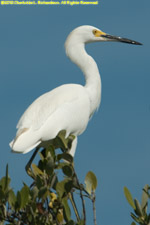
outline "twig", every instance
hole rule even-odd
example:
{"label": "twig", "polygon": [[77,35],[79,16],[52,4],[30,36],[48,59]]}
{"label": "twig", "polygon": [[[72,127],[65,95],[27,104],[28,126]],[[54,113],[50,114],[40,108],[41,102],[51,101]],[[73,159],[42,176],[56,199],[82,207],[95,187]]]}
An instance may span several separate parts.
{"label": "twig", "polygon": [[93,207],[93,211],[94,221],[94,225],[97,225],[96,218],[96,209],[95,205],[96,197],[94,192],[92,192],[92,197],[93,195],[92,199]]}
{"label": "twig", "polygon": [[56,178],[58,176],[55,176],[59,173],[55,173],[52,179],[50,186],[50,188],[53,188],[54,182],[55,184]]}
{"label": "twig", "polygon": [[69,193],[68,195],[74,210],[76,217],[78,222],[80,222],[80,218],[76,205],[74,200],[73,193]]}
{"label": "twig", "polygon": [[82,192],[81,187],[80,190],[80,195],[82,202],[83,211],[84,219],[84,225],[86,224],[86,216],[85,203]]}
{"label": "twig", "polygon": [[[86,224],[86,216],[85,203],[83,196],[82,189],[84,188],[81,188],[81,184],[80,184],[76,173],[75,172],[74,170],[74,174],[76,178],[78,186],[79,186],[80,193],[80,197],[82,202],[83,213],[84,225]],[[73,167],[73,169],[74,169],[74,168]]]}

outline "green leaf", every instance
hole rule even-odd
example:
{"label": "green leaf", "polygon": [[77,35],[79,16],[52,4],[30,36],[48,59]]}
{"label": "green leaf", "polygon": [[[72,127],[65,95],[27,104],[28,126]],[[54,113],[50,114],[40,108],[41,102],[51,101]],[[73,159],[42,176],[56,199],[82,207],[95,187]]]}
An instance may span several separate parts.
{"label": "green leaf", "polygon": [[67,143],[67,139],[65,139],[66,133],[65,129],[64,131],[63,129],[62,132],[61,130],[57,136],[58,140],[58,142],[61,142],[59,144],[61,148],[62,146],[62,149],[67,149],[68,147]]}
{"label": "green leaf", "polygon": [[131,194],[127,187],[124,187],[124,193],[127,200],[131,207],[135,210],[136,208]]}
{"label": "green leaf", "polygon": [[67,179],[65,179],[62,181],[57,183],[56,186],[56,190],[59,197],[62,198],[64,195],[66,191],[65,185],[69,182],[67,181],[71,181]]}
{"label": "green leaf", "polygon": [[40,189],[42,186],[43,188],[43,182],[42,178],[38,175],[37,175],[35,180],[37,188]]}
{"label": "green leaf", "polygon": [[10,190],[9,193],[8,197],[8,201],[10,205],[12,208],[13,210],[15,208],[16,198],[16,197],[13,190]]}
{"label": "green leaf", "polygon": [[72,142],[74,140],[75,136],[73,135],[69,135],[68,139],[67,137],[66,139],[66,132],[67,131],[63,130],[59,132],[57,136],[53,141],[53,143],[52,141],[54,148],[55,146],[55,149],[59,148],[63,150],[64,151],[66,151],[71,148]]}
{"label": "green leaf", "polygon": [[17,209],[20,209],[21,207],[21,194],[19,190],[17,193]]}
{"label": "green leaf", "polygon": [[67,197],[65,197],[64,199],[63,197],[62,203],[64,207],[65,212],[65,216],[64,214],[66,220],[69,221],[71,218],[71,212],[70,208],[68,204]]}
{"label": "green leaf", "polygon": [[2,177],[2,179],[0,181],[0,185],[3,191],[6,192],[7,192],[9,187],[10,179],[9,177]]}
{"label": "green leaf", "polygon": [[141,206],[138,200],[136,198],[134,201],[136,209],[135,208],[135,212],[138,216],[142,217],[140,216],[143,216],[143,214]]}
{"label": "green leaf", "polygon": [[41,161],[45,160],[44,159],[44,157],[42,153],[40,152],[37,153],[40,155]]}
{"label": "green leaf", "polygon": [[66,193],[69,193],[73,187],[73,181],[71,180],[67,180],[69,181],[64,184],[64,185]]}
{"label": "green leaf", "polygon": [[2,189],[1,187],[0,190],[0,201],[1,203],[2,199],[5,199],[5,194],[3,190]]}
{"label": "green leaf", "polygon": [[58,154],[58,157],[57,155],[58,160],[61,160],[62,159],[67,161],[71,163],[73,162],[73,157],[68,153],[61,153],[63,154]]}
{"label": "green leaf", "polygon": [[55,166],[53,158],[49,158],[48,161],[47,160],[45,167],[46,165],[45,170],[46,168],[46,172],[49,176],[50,175],[53,173],[53,170]]}
{"label": "green leaf", "polygon": [[35,200],[38,195],[38,190],[37,186],[34,186],[31,191],[30,193],[33,201],[34,200]]}
{"label": "green leaf", "polygon": [[78,224],[79,225],[85,225],[84,220],[80,220]]}
{"label": "green leaf", "polygon": [[75,188],[80,190],[81,189],[83,185],[79,184],[79,182],[76,176],[74,176],[72,180],[73,186]]}
{"label": "green leaf", "polygon": [[148,203],[148,191],[149,185],[146,184],[144,187],[142,195],[141,206],[143,211],[144,209],[145,214],[147,210],[147,207],[146,207]]}
{"label": "green leaf", "polygon": [[8,165],[7,163],[6,170],[6,176],[1,178],[0,182],[0,186],[3,192],[6,193],[9,189],[9,185],[11,180],[8,175]]}
{"label": "green leaf", "polygon": [[8,165],[7,163],[6,169],[6,173],[5,186],[5,190],[8,189],[9,184],[10,180],[8,176]]}
{"label": "green leaf", "polygon": [[48,192],[46,191],[48,191],[47,187],[41,187],[38,194],[39,198],[45,199],[47,196]]}
{"label": "green leaf", "polygon": [[75,225],[75,222],[72,220],[70,220],[70,221],[65,224],[67,225]]}
{"label": "green leaf", "polygon": [[48,148],[48,149],[50,152],[51,157],[53,160],[54,162],[55,158],[55,151],[54,146],[50,145]]}
{"label": "green leaf", "polygon": [[34,164],[32,164],[33,173],[37,176],[38,175],[43,175],[43,172]]}
{"label": "green leaf", "polygon": [[51,189],[52,187],[55,191],[56,190],[56,186],[58,182],[58,176],[57,178],[56,173],[54,173],[50,178],[50,183]]}
{"label": "green leaf", "polygon": [[92,171],[89,171],[86,175],[85,180],[86,190],[90,195],[91,193],[91,192],[96,190],[97,184],[97,179],[95,175]]}
{"label": "green leaf", "polygon": [[62,170],[65,175],[69,177],[71,177],[73,175],[73,171],[71,167],[72,166],[66,165],[64,166],[63,166]]}
{"label": "green leaf", "polygon": [[56,185],[56,190],[58,194],[59,197],[61,198],[63,195],[65,191],[64,185],[64,181],[60,182],[59,181]]}
{"label": "green leaf", "polygon": [[21,190],[20,192],[21,196],[21,208],[24,208],[28,202],[29,200],[29,190],[28,186],[25,185]]}
{"label": "green leaf", "polygon": [[136,225],[136,223],[134,222],[132,222],[131,225]]}
{"label": "green leaf", "polygon": [[131,216],[138,224],[140,221],[141,220],[137,217],[132,213],[131,212]]}
{"label": "green leaf", "polygon": [[56,169],[61,169],[65,166],[67,165],[68,167],[68,163],[66,162],[61,162],[56,165]]}

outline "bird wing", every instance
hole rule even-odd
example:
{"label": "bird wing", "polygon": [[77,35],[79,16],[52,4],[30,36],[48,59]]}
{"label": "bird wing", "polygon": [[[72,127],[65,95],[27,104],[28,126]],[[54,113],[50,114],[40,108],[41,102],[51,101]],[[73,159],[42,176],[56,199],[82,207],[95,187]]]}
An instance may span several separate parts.
{"label": "bird wing", "polygon": [[29,106],[20,119],[17,125],[17,127],[18,131],[23,129],[26,128],[31,128],[31,126],[33,130],[38,130],[54,112],[58,109],[63,105],[67,103],[71,103],[75,100],[79,98],[85,97],[86,92],[82,85],[75,84],[66,84],[54,89],[51,91],[44,94],[38,98]]}

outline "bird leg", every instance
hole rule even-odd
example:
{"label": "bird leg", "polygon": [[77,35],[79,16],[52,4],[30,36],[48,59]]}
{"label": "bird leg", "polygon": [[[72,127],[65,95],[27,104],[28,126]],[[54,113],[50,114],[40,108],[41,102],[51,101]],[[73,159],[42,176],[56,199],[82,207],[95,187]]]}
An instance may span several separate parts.
{"label": "bird leg", "polygon": [[43,142],[37,147],[36,148],[33,154],[27,164],[25,168],[28,175],[33,178],[34,176],[31,167],[31,165],[37,153],[42,146],[45,149],[49,147],[51,143],[52,146],[53,144],[54,149],[60,148],[63,152],[69,152],[71,149],[71,155],[74,156],[74,154],[77,142],[77,138],[73,135],[69,135],[69,137],[67,138],[65,138],[66,131],[64,130],[63,130],[59,132],[59,134],[55,137],[57,138],[51,139],[53,140]]}
{"label": "bird leg", "polygon": [[33,173],[31,167],[31,165],[36,155],[40,148],[41,147],[36,147],[36,148],[30,159],[26,165],[25,168],[26,171],[29,176],[33,177]]}

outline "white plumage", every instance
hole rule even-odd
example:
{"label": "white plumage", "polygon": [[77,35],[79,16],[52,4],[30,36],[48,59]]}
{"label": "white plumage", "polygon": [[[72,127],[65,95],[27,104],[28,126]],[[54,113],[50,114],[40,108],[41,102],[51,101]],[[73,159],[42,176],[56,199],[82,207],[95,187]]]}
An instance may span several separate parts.
{"label": "white plumage", "polygon": [[66,41],[65,46],[66,53],[70,60],[78,66],[82,71],[85,77],[86,82],[84,86],[77,84],[67,84],[56,88],[49,92],[44,94],[38,98],[29,106],[20,119],[17,125],[17,131],[16,136],[10,144],[12,151],[20,153],[27,153],[40,144],[42,145],[42,142],[50,140],[56,137],[58,133],[62,130],[66,130],[66,138],[70,133],[76,136],[70,153],[74,155],[75,150],[77,142],[77,136],[84,132],[87,126],[88,122],[90,118],[98,107],[100,103],[101,97],[101,81],[97,65],[92,57],[87,54],[85,50],[85,43],[100,41],[120,41],[135,44],[140,44],[140,43],[126,39],[114,36],[107,35],[107,34],[96,28],[91,26],[81,26],[72,31],[68,37]]}

